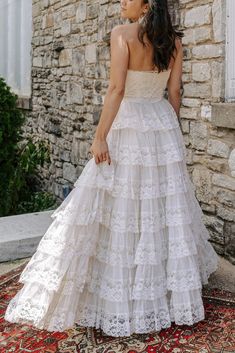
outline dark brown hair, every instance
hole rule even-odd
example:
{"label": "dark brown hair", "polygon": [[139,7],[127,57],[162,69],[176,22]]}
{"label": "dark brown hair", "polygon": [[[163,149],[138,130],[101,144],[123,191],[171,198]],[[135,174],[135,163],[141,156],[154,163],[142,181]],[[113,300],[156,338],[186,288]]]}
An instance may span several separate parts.
{"label": "dark brown hair", "polygon": [[[143,38],[146,32],[147,37],[152,44],[154,49],[154,54],[153,61],[159,72],[167,70],[172,56],[174,57],[173,53],[176,48],[175,43],[176,37],[181,38],[184,36],[184,32],[175,30],[173,27],[170,15],[168,9],[168,5],[167,0],[152,0],[152,5],[142,21],[138,34],[138,38],[143,45],[145,45]],[[148,3],[148,0],[143,0],[144,4]]]}

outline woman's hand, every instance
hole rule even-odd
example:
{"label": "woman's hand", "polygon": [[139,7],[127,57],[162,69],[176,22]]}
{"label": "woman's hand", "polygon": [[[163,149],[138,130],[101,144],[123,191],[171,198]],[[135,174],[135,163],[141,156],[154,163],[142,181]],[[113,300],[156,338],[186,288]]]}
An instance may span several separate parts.
{"label": "woman's hand", "polygon": [[106,141],[107,140],[99,140],[98,138],[94,138],[93,142],[90,148],[90,151],[93,155],[95,159],[96,164],[107,160],[110,166],[111,160],[109,153],[108,145]]}

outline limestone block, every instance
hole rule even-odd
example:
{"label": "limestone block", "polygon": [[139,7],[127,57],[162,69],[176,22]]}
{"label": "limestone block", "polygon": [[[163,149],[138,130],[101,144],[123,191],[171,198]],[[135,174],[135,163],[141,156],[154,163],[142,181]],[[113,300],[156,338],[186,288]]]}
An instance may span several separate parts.
{"label": "limestone block", "polygon": [[220,203],[232,208],[235,208],[235,192],[232,192],[230,189],[229,191],[221,188],[216,188],[214,192],[216,200]]}
{"label": "limestone block", "polygon": [[62,22],[61,29],[61,34],[62,36],[66,36],[66,35],[70,34],[71,30],[71,22],[70,20],[66,20]]}
{"label": "limestone block", "polygon": [[84,51],[76,48],[77,49],[73,49],[72,56],[72,64],[73,74],[77,74],[83,72],[83,71],[85,67],[85,55]]}
{"label": "limestone block", "polygon": [[196,189],[196,195],[198,200],[204,202],[208,204],[212,198],[211,187],[211,173],[205,168],[197,168],[195,167],[193,171],[192,176],[193,184],[195,185]]}
{"label": "limestone block", "polygon": [[80,1],[79,0],[77,9],[76,14],[76,22],[80,23],[81,22],[85,21],[87,16],[87,8],[86,1]]}
{"label": "limestone block", "polygon": [[111,17],[117,15],[120,11],[120,5],[117,1],[116,5],[115,3],[110,5],[108,9],[108,16]]}
{"label": "limestone block", "polygon": [[186,107],[200,107],[201,103],[200,99],[190,98],[183,98],[182,101],[182,105]]}
{"label": "limestone block", "polygon": [[70,163],[67,162],[63,163],[63,177],[64,179],[69,181],[73,183],[74,182],[76,181],[76,168]]}
{"label": "limestone block", "polygon": [[87,7],[87,18],[90,19],[94,19],[98,16],[99,10],[99,4],[95,3]]}
{"label": "limestone block", "polygon": [[54,12],[53,14],[52,10],[50,10],[43,16],[42,17],[42,29],[45,29],[49,27],[53,27],[54,25]]}
{"label": "limestone block", "polygon": [[223,219],[231,222],[235,222],[235,214],[234,209],[230,209],[223,206],[218,206],[217,209],[217,215]]}
{"label": "limestone block", "polygon": [[108,6],[106,5],[102,5],[101,7],[100,5],[99,14],[99,21],[104,21],[107,16],[108,12]]}
{"label": "limestone block", "polygon": [[192,68],[192,76],[193,80],[201,82],[208,81],[211,77],[211,68],[209,63],[202,63],[198,62],[200,63],[193,63]]}
{"label": "limestone block", "polygon": [[50,3],[56,2],[54,3],[59,3],[58,6],[62,6],[71,5],[72,3],[76,3],[78,1],[76,0],[50,0]]}
{"label": "limestone block", "polygon": [[41,13],[41,6],[42,6],[44,5],[38,2],[36,4],[35,2],[32,6],[32,17],[34,18],[40,15]]}
{"label": "limestone block", "polygon": [[84,102],[84,96],[83,92],[82,87],[81,85],[74,82],[70,82],[68,83],[67,92],[67,104],[72,104],[74,103],[79,104],[83,104]]}
{"label": "limestone block", "polygon": [[211,115],[212,109],[211,105],[202,105],[201,108],[201,117],[209,121],[211,121]]}
{"label": "limestone block", "polygon": [[209,5],[204,5],[202,6],[196,6],[188,10],[187,11],[185,15],[185,22],[184,20],[185,27],[189,27],[198,26],[206,24],[210,24],[211,18],[210,20],[211,10],[211,6]]}
{"label": "limestone block", "polygon": [[217,186],[223,187],[230,190],[235,191],[235,178],[231,177],[227,175],[215,173],[212,177],[212,183]]}
{"label": "limestone block", "polygon": [[92,43],[94,44],[90,44],[86,46],[85,54],[85,58],[88,63],[96,63],[97,59],[97,56],[96,43]]}
{"label": "limestone block", "polygon": [[180,107],[180,116],[181,118],[192,119],[197,119],[197,117],[198,109],[196,108],[188,108]]}
{"label": "limestone block", "polygon": [[223,82],[224,80],[223,63],[215,61],[213,61],[212,64],[212,96],[216,98],[219,98],[224,96],[224,92],[223,88],[224,86]]}
{"label": "limestone block", "polygon": [[62,178],[63,176],[63,170],[60,168],[56,168],[55,175],[56,180],[58,178]]}
{"label": "limestone block", "polygon": [[233,149],[230,154],[228,162],[231,173],[232,176],[235,177],[235,149]]}
{"label": "limestone block", "polygon": [[193,163],[193,153],[191,149],[187,148],[186,153],[186,162],[188,165],[192,165]]}
{"label": "limestone block", "polygon": [[198,150],[203,150],[206,148],[207,140],[207,125],[204,123],[203,122],[191,121],[190,124],[190,140],[192,147]]}
{"label": "limestone block", "polygon": [[185,36],[182,39],[182,43],[185,45],[192,44],[196,44],[201,43],[208,40],[211,40],[212,36],[211,35],[211,28],[209,27],[201,27],[197,28],[191,28],[184,31]]}
{"label": "limestone block", "polygon": [[43,67],[43,58],[40,56],[35,56],[33,59],[33,66],[36,67]]}
{"label": "limestone block", "polygon": [[70,162],[70,156],[71,152],[66,150],[62,150],[60,154],[60,159],[67,162]]}
{"label": "limestone block", "polygon": [[193,82],[191,83],[185,83],[184,86],[184,95],[185,97],[200,98],[209,98],[211,94],[211,84],[207,83],[197,83]]}
{"label": "limestone block", "polygon": [[206,227],[210,230],[211,240],[212,240],[222,245],[224,244],[224,237],[223,233],[224,227],[224,221],[214,216],[203,215],[204,225],[205,223]]}
{"label": "limestone block", "polygon": [[214,0],[212,6],[212,11],[213,27],[213,31],[214,41],[216,42],[220,42],[224,40],[225,39],[226,23],[225,11],[226,7],[226,1],[224,0]]}
{"label": "limestone block", "polygon": [[189,82],[191,82],[191,74],[189,73],[183,73],[182,76],[182,80],[184,83]]}
{"label": "limestone block", "polygon": [[189,133],[189,121],[185,120],[183,120],[181,121],[182,125],[182,129],[184,133]]}
{"label": "limestone block", "polygon": [[234,117],[235,113],[235,103],[228,103],[222,102],[224,103],[213,103],[212,106],[212,119],[213,125],[220,128],[221,131],[221,127],[233,129],[235,129],[235,121]]}
{"label": "limestone block", "polygon": [[86,141],[80,141],[79,148],[79,153],[80,157],[86,159],[88,158],[88,154],[90,147],[90,143],[89,143]]}
{"label": "limestone block", "polygon": [[57,183],[53,183],[52,186],[52,190],[55,195],[56,196],[57,196],[62,199],[63,199],[63,189],[62,185],[61,185]]}
{"label": "limestone block", "polygon": [[63,67],[68,66],[70,66],[72,62],[72,49],[65,49],[61,51],[59,57],[59,66]]}
{"label": "limestone block", "polygon": [[215,214],[216,209],[214,204],[211,204],[209,205],[202,202],[200,204],[202,210],[207,212],[211,214]]}
{"label": "limestone block", "polygon": [[[230,262],[234,265],[235,265],[235,238],[234,236],[230,237],[232,236],[228,237],[229,241],[228,240],[227,245],[225,249],[225,254],[228,255],[228,258]],[[231,231],[232,232],[228,233],[234,235],[235,233],[235,225],[234,224]]]}
{"label": "limestone block", "polygon": [[191,71],[192,64],[188,61],[183,61],[183,72],[188,73],[192,72]]}
{"label": "limestone block", "polygon": [[208,144],[207,150],[208,154],[209,154],[220,157],[227,158],[229,154],[229,150],[230,150],[229,146],[225,143],[219,140],[213,139],[209,139]]}
{"label": "limestone block", "polygon": [[224,55],[224,45],[220,44],[205,44],[203,45],[199,45],[192,48],[192,54],[195,58],[200,59],[215,58],[220,57]]}
{"label": "limestone block", "polygon": [[192,1],[193,0],[181,0],[181,4],[186,4]]}
{"label": "limestone block", "polygon": [[[227,160],[223,159],[224,160],[219,159],[219,160],[214,158],[210,156],[207,156],[210,158],[205,158],[207,159],[203,160],[203,164],[211,170],[215,171],[216,172],[224,173],[226,171],[227,167]],[[199,157],[199,160],[194,162],[202,162]]]}
{"label": "limestone block", "polygon": [[72,147],[71,154],[71,162],[74,164],[78,164],[79,162],[80,155],[79,154],[79,145],[80,143],[79,136],[76,131],[73,137]]}

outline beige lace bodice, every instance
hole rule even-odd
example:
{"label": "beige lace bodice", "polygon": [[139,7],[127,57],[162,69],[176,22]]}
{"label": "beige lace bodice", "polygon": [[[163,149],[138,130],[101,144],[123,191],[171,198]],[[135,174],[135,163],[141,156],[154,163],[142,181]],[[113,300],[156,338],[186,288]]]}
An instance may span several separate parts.
{"label": "beige lace bodice", "polygon": [[124,97],[147,98],[161,99],[163,97],[165,88],[166,88],[167,82],[170,75],[171,69],[159,73],[156,71],[142,71],[132,70],[128,69],[127,74],[125,85],[125,90]]}

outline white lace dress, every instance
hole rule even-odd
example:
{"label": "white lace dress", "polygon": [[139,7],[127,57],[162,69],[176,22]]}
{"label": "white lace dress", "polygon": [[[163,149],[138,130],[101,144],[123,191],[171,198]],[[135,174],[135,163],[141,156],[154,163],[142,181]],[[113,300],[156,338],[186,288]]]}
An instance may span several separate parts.
{"label": "white lace dress", "polygon": [[75,325],[90,326],[102,329],[108,336],[128,336],[133,333],[144,333],[161,330],[170,326],[172,321],[179,325],[184,324],[191,325],[205,318],[204,308],[201,295],[202,284],[208,283],[208,276],[218,268],[218,257],[209,240],[209,234],[202,221],[202,212],[186,167],[186,149],[177,117],[173,108],[163,96],[170,70],[159,73],[152,71],[138,71],[128,70],[124,97],[107,137],[112,163],[104,162],[96,164],[94,158],[90,159],[85,166],[72,191],[52,215],[53,221],[41,240],[36,251],[23,271],[18,281],[25,284],[10,301],[5,314],[5,319],[11,322],[31,324],[37,328],[52,331],[62,331]]}

